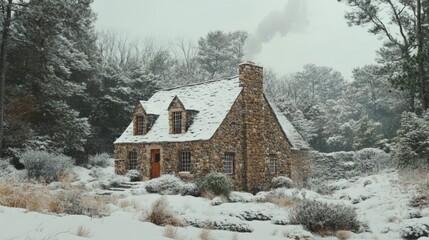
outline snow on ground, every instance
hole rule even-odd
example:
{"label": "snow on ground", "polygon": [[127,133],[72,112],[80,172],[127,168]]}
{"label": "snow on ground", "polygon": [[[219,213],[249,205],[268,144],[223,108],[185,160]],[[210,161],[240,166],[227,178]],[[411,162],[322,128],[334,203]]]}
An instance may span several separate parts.
{"label": "snow on ground", "polygon": [[[333,237],[323,238],[305,231],[301,226],[272,224],[277,219],[287,219],[288,213],[288,208],[278,206],[272,203],[262,201],[267,195],[297,199],[315,199],[325,201],[341,202],[356,207],[360,220],[367,223],[369,228],[368,232],[357,234],[351,233],[350,239],[401,239],[399,233],[403,226],[414,221],[419,224],[429,221],[429,209],[424,209],[420,211],[422,218],[410,219],[410,215],[417,210],[408,206],[409,201],[415,193],[415,186],[402,183],[396,171],[390,170],[385,170],[376,175],[348,180],[342,180],[329,183],[337,190],[331,195],[327,196],[303,189],[278,189],[268,192],[262,192],[254,196],[247,193],[232,192],[236,202],[224,203],[218,206],[213,206],[211,200],[200,197],[173,195],[165,196],[172,209],[176,214],[184,219],[202,222],[207,221],[212,223],[231,222],[248,226],[253,232],[242,233],[220,230],[210,230],[211,239],[241,239],[251,240],[292,239],[296,236],[300,236],[304,239],[337,239]],[[61,215],[31,212],[21,209],[0,206],[0,239],[14,239],[18,240],[37,239],[64,240],[73,239],[98,239],[102,240],[117,239],[170,239],[163,236],[166,228],[147,222],[140,221],[142,215],[150,209],[153,203],[161,197],[159,194],[149,194],[144,189],[144,183],[140,183],[127,190],[113,193],[117,200],[115,204],[110,203],[110,216],[99,218],[77,215]],[[93,193],[102,193],[107,190],[97,189],[101,182],[114,177],[113,168],[98,170],[99,177],[94,177],[94,170],[76,167],[79,180],[72,184],[95,188]],[[176,239],[200,239],[201,228],[189,226],[176,228]],[[76,235],[78,228],[84,226],[89,232],[86,238],[81,238]],[[249,219],[264,219],[267,221],[253,220]]]}

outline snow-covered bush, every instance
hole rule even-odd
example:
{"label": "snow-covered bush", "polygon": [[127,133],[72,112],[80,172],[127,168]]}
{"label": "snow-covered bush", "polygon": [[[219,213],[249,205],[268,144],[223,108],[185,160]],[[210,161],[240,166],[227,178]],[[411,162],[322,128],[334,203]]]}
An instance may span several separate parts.
{"label": "snow-covered bush", "polygon": [[429,218],[422,218],[418,219],[413,219],[404,224],[400,231],[400,236],[405,239],[418,239],[421,237],[429,237]]}
{"label": "snow-covered bush", "polygon": [[254,196],[253,194],[245,192],[241,192],[231,191],[228,198],[230,202],[241,202],[246,203],[253,202]]}
{"label": "snow-covered bush", "polygon": [[201,219],[201,217],[193,217],[188,215],[184,215],[183,218],[187,224],[188,224],[194,227],[201,228],[206,228],[208,227],[215,230],[222,230],[240,232],[252,232],[253,230],[248,224],[238,218],[226,216],[222,216],[210,217],[210,219]]}
{"label": "snow-covered bush", "polygon": [[419,117],[414,113],[403,113],[401,121],[401,125],[397,133],[396,143],[394,149],[394,156],[397,163],[399,167],[404,168],[418,168],[429,167],[428,157],[429,155],[429,114],[427,111],[423,117]]}
{"label": "snow-covered bush", "polygon": [[285,176],[277,176],[279,177],[274,177],[271,182],[273,188],[283,188],[281,187],[289,188],[293,188],[294,186],[294,182],[289,178]]}
{"label": "snow-covered bush", "polygon": [[204,179],[202,183],[202,187],[203,191],[207,191],[211,192],[215,195],[221,195],[228,196],[234,186],[232,181],[231,181],[229,177],[224,174],[217,172],[212,172],[210,173],[204,177]]}
{"label": "snow-covered bush", "polygon": [[9,159],[1,159],[0,157],[0,177],[9,176],[16,172],[15,166],[14,168],[9,162]]}
{"label": "snow-covered bush", "polygon": [[27,150],[20,155],[20,161],[25,167],[28,171],[28,177],[35,179],[41,179],[47,181],[56,181],[62,176],[69,173],[72,170],[73,162],[72,158],[61,154],[50,153],[43,151]]}
{"label": "snow-covered bush", "polygon": [[191,183],[185,183],[181,186],[180,193],[180,194],[184,196],[188,195],[197,197],[201,195],[201,186],[197,185],[199,184]]}
{"label": "snow-covered bush", "polygon": [[109,154],[105,153],[100,153],[102,154],[97,154],[89,156],[88,161],[88,165],[91,167],[100,167],[104,168],[109,166],[109,161],[110,157]]}
{"label": "snow-covered bush", "polygon": [[129,178],[131,182],[132,181],[138,181],[142,179],[143,177],[143,176],[140,171],[136,170],[137,169],[132,169],[127,172],[125,176]]}
{"label": "snow-covered bush", "polygon": [[335,234],[334,233],[339,230],[344,230],[357,231],[360,225],[354,208],[340,204],[335,204],[311,200],[304,200],[290,212],[290,219],[292,223],[303,225],[308,231],[315,232],[323,236]]}
{"label": "snow-covered bush", "polygon": [[182,189],[182,185],[183,187],[184,183],[182,180],[175,176],[166,174],[167,175],[162,175],[161,177],[153,179],[148,182],[147,183],[145,187],[148,192],[151,193],[159,193],[165,195],[170,195],[179,194]]}
{"label": "snow-covered bush", "polygon": [[221,214],[239,218],[239,219],[249,221],[257,220],[260,221],[267,221],[272,219],[273,217],[273,213],[271,209],[267,208],[263,205],[259,205],[251,208],[243,209],[237,208],[239,209],[230,210],[226,211],[222,211]]}
{"label": "snow-covered bush", "polygon": [[311,165],[311,178],[318,182],[330,180],[349,179],[358,176],[368,175],[383,169],[394,167],[394,163],[391,159],[390,155],[382,150],[374,148],[367,148],[353,152],[342,152],[324,153],[313,151],[310,153]]}

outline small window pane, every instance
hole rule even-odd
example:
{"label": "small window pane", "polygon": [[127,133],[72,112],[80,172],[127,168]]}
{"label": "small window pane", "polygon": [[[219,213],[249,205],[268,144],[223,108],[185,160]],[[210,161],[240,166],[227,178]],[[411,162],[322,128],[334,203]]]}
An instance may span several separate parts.
{"label": "small window pane", "polygon": [[224,164],[224,170],[226,174],[233,174],[234,170],[234,160],[235,154],[233,153],[225,153]]}
{"label": "small window pane", "polygon": [[144,133],[143,129],[144,131],[143,126],[143,116],[137,116],[137,134],[142,134]]}
{"label": "small window pane", "polygon": [[181,152],[181,171],[188,172],[190,172],[191,168],[191,155],[189,151],[185,151]]}
{"label": "small window pane", "polygon": [[130,153],[129,151],[128,158],[129,156],[130,168],[128,169],[136,169],[137,167],[137,152],[135,151],[131,151]]}
{"label": "small window pane", "polygon": [[173,112],[173,133],[178,134],[176,133],[181,133],[182,129],[182,112]]}
{"label": "small window pane", "polygon": [[270,173],[275,173],[276,171],[276,156],[274,155],[269,155],[270,171]]}

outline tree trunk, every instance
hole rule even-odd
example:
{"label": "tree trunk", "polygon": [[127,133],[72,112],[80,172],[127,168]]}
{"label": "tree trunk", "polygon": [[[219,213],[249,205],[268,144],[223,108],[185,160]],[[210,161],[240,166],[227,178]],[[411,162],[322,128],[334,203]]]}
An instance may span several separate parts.
{"label": "tree trunk", "polygon": [[423,25],[422,16],[422,11],[421,0],[417,0],[417,11],[416,15],[417,19],[416,24],[417,49],[418,74],[420,85],[420,94],[422,110],[426,111],[428,107],[427,95],[426,90],[426,81],[423,52],[424,46],[424,45],[422,29],[422,23]]}
{"label": "tree trunk", "polygon": [[11,10],[13,0],[8,0],[8,3],[6,7],[6,14],[4,19],[3,28],[3,32],[1,41],[0,52],[0,70],[1,74],[0,87],[0,157],[4,156],[3,155],[3,149],[4,129],[4,110],[5,88],[6,66],[6,59],[7,53],[6,55],[10,26],[11,20],[11,16],[12,8]]}

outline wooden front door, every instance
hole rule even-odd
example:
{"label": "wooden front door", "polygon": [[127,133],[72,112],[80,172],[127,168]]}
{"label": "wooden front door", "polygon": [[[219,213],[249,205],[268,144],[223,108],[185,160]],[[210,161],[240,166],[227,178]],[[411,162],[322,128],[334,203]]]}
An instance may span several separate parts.
{"label": "wooden front door", "polygon": [[160,153],[160,149],[152,149],[151,152],[151,178],[156,178],[160,177],[160,159],[161,161]]}

